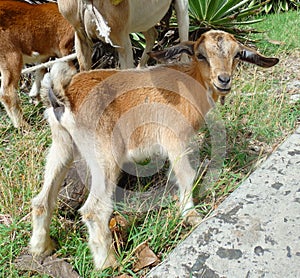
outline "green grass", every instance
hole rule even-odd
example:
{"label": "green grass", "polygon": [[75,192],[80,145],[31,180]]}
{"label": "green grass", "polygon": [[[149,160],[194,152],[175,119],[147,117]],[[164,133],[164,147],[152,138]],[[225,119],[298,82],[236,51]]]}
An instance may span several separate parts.
{"label": "green grass", "polygon": [[[259,49],[263,52],[267,54],[276,54],[284,51],[288,53],[295,49],[299,49],[300,35],[299,36],[300,13],[299,11],[291,11],[287,13],[282,13],[270,14],[264,17],[264,20],[254,25],[255,28],[260,31],[265,31],[262,33],[253,36],[257,39],[262,40],[257,45]],[[266,43],[269,41],[274,43]]]}
{"label": "green grass", "polygon": [[[260,29],[268,30],[266,34],[256,35],[262,39],[268,38],[277,41],[284,41],[285,44],[275,45],[263,40],[258,45],[260,52],[280,57],[280,63],[272,69],[261,69],[251,65],[241,65],[236,74],[233,91],[227,98],[224,106],[218,106],[226,126],[227,138],[226,157],[220,178],[214,185],[214,194],[209,194],[197,206],[202,215],[207,215],[214,209],[289,135],[299,123],[300,115],[300,102],[290,102],[290,98],[295,92],[287,86],[290,81],[297,80],[297,73],[291,65],[296,59],[300,60],[299,37],[299,15],[295,11],[284,14],[268,15],[265,20],[257,25]],[[19,271],[14,264],[15,258],[27,248],[31,230],[30,199],[38,193],[43,180],[43,169],[47,150],[51,142],[49,128],[42,116],[43,108],[30,105],[26,96],[22,96],[23,105],[26,118],[30,118],[33,128],[29,132],[23,133],[14,129],[11,125],[4,111],[0,107],[0,215],[5,215],[9,225],[0,222],[0,277],[48,277],[27,271]],[[72,219],[68,219],[55,212],[51,226],[51,236],[58,241],[58,247],[56,254],[61,258],[68,258],[75,269],[82,277],[110,277],[124,273],[136,277],[141,277],[149,268],[136,273],[131,270],[136,259],[135,251],[137,246],[146,241],[158,257],[162,259],[191,231],[190,227],[185,226],[178,214],[175,200],[171,200],[167,206],[142,214],[133,215],[128,213],[120,212],[128,224],[118,232],[115,232],[120,253],[120,267],[116,271],[106,270],[102,273],[93,270],[93,264],[91,255],[87,245],[87,229],[82,225],[79,215]],[[209,152],[209,143],[206,150],[202,155],[207,156]]]}

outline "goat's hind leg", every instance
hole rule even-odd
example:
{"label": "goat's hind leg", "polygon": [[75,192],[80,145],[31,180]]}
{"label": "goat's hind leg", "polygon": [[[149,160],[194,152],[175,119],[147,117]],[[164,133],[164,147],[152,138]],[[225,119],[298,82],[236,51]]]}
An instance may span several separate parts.
{"label": "goat's hind leg", "polygon": [[12,122],[14,127],[18,128],[22,127],[29,130],[29,126],[24,119],[23,116],[19,97],[17,93],[18,82],[20,77],[22,66],[22,56],[18,53],[12,53],[9,61],[4,64],[0,65],[0,69],[2,80],[1,79],[0,99],[7,112],[8,115]]}
{"label": "goat's hind leg", "polygon": [[147,66],[146,65],[149,58],[149,56],[147,53],[151,51],[155,43],[156,37],[157,39],[158,34],[155,28],[153,27],[151,28],[145,32],[143,32],[143,33],[145,37],[146,42],[146,46],[144,50],[138,66],[141,67]]}
{"label": "goat's hind leg", "polygon": [[53,141],[47,159],[45,171],[44,182],[41,192],[32,200],[32,212],[33,230],[30,242],[30,250],[32,254],[46,256],[50,254],[56,246],[50,238],[50,224],[52,215],[59,190],[65,176],[73,160],[73,142],[68,132],[59,126],[55,131],[52,127],[52,135]]}
{"label": "goat's hind leg", "polygon": [[46,72],[46,70],[44,69],[40,69],[36,71],[35,75],[35,79],[32,85],[31,89],[29,93],[29,96],[34,104],[36,105],[40,102],[41,98],[40,96],[41,82]]}
{"label": "goat's hind leg", "polygon": [[92,176],[92,183],[89,195],[84,205],[80,210],[83,220],[88,228],[89,234],[89,246],[93,255],[95,266],[98,269],[104,269],[108,267],[114,267],[118,265],[115,257],[115,253],[112,244],[112,236],[109,227],[109,220],[113,211],[112,200],[112,195],[115,187],[115,183],[117,179],[118,171],[116,167],[106,169],[106,175],[104,169],[101,167],[97,167],[97,164],[92,165],[90,160],[90,168]]}

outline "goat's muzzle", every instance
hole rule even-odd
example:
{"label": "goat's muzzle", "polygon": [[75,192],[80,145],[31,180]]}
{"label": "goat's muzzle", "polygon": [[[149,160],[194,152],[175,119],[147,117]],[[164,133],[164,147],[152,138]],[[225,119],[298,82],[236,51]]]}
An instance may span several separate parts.
{"label": "goat's muzzle", "polygon": [[231,88],[231,76],[225,73],[221,74],[219,74],[216,79],[213,83],[214,86],[217,91],[218,94],[222,95],[226,95],[230,92]]}

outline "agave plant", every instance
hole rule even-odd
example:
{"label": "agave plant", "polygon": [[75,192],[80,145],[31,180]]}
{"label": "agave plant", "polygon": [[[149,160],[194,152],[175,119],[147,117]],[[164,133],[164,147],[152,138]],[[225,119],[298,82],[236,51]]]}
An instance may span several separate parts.
{"label": "agave plant", "polygon": [[[257,32],[253,29],[249,29],[241,28],[241,26],[255,23],[260,21],[263,19],[254,19],[250,16],[256,15],[262,11],[263,7],[269,0],[265,1],[243,0],[244,1],[236,0],[189,0],[190,33],[191,39],[196,39],[205,31],[211,29],[220,29],[232,33],[237,37],[244,41],[245,35],[249,32]],[[167,20],[170,20],[170,24],[160,24],[158,31],[159,31],[158,44],[155,46],[164,48],[178,42],[177,22],[175,13],[172,13],[172,16]],[[134,48],[135,60],[137,60],[141,54],[144,47],[145,42],[142,34],[138,33],[134,33],[131,37]]]}
{"label": "agave plant", "polygon": [[[263,10],[266,14],[271,13],[287,12],[287,11],[291,10],[295,10],[299,9],[300,5],[300,1],[298,0],[272,0],[270,1],[264,5],[264,10]],[[253,0],[253,4],[258,2],[262,2],[263,1]]]}
{"label": "agave plant", "polygon": [[262,11],[262,7],[269,1],[260,2],[255,4],[253,0],[242,0],[244,1],[236,0],[189,0],[190,24],[190,30],[198,35],[202,32],[208,29],[221,29],[233,33],[238,36],[242,37],[250,31],[253,32],[253,29],[249,29],[241,28],[242,25],[247,25],[255,23],[260,21],[263,19],[253,19],[253,15],[256,15]]}

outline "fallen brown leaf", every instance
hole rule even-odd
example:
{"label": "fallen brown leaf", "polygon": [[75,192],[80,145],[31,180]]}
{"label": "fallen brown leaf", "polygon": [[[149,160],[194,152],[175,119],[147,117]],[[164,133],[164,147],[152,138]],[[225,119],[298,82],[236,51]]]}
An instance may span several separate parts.
{"label": "fallen brown leaf", "polygon": [[113,217],[111,219],[109,223],[109,228],[112,232],[122,230],[120,229],[124,229],[129,226],[129,224],[127,220],[121,215],[117,213],[115,213]]}
{"label": "fallen brown leaf", "polygon": [[6,214],[2,215],[4,214],[0,214],[0,224],[3,224],[8,227],[12,224],[12,217],[10,215]]}
{"label": "fallen brown leaf", "polygon": [[153,251],[149,247],[147,242],[144,242],[137,247],[135,252],[137,260],[133,267],[133,271],[136,272],[148,266],[153,266],[157,265],[160,261]]}
{"label": "fallen brown leaf", "polygon": [[71,264],[67,263],[65,258],[57,258],[55,255],[49,256],[44,259],[33,258],[33,256],[29,254],[24,254],[16,258],[15,262],[16,268],[25,271],[33,271],[38,273],[42,275],[45,274],[51,277],[56,278],[58,277],[63,278],[80,278],[79,274],[72,268]]}
{"label": "fallen brown leaf", "polygon": [[109,227],[110,231],[114,232],[115,231],[118,229],[117,222],[115,218],[114,217],[112,218],[111,219],[109,223]]}
{"label": "fallen brown leaf", "polygon": [[285,43],[286,42],[274,40],[268,40],[269,43],[276,45],[284,45]]}
{"label": "fallen brown leaf", "polygon": [[117,253],[120,253],[123,246],[126,241],[128,236],[127,231],[128,225],[129,227],[129,222],[121,215],[119,213],[115,212],[109,223],[109,228],[112,233],[114,242],[115,249]]}

